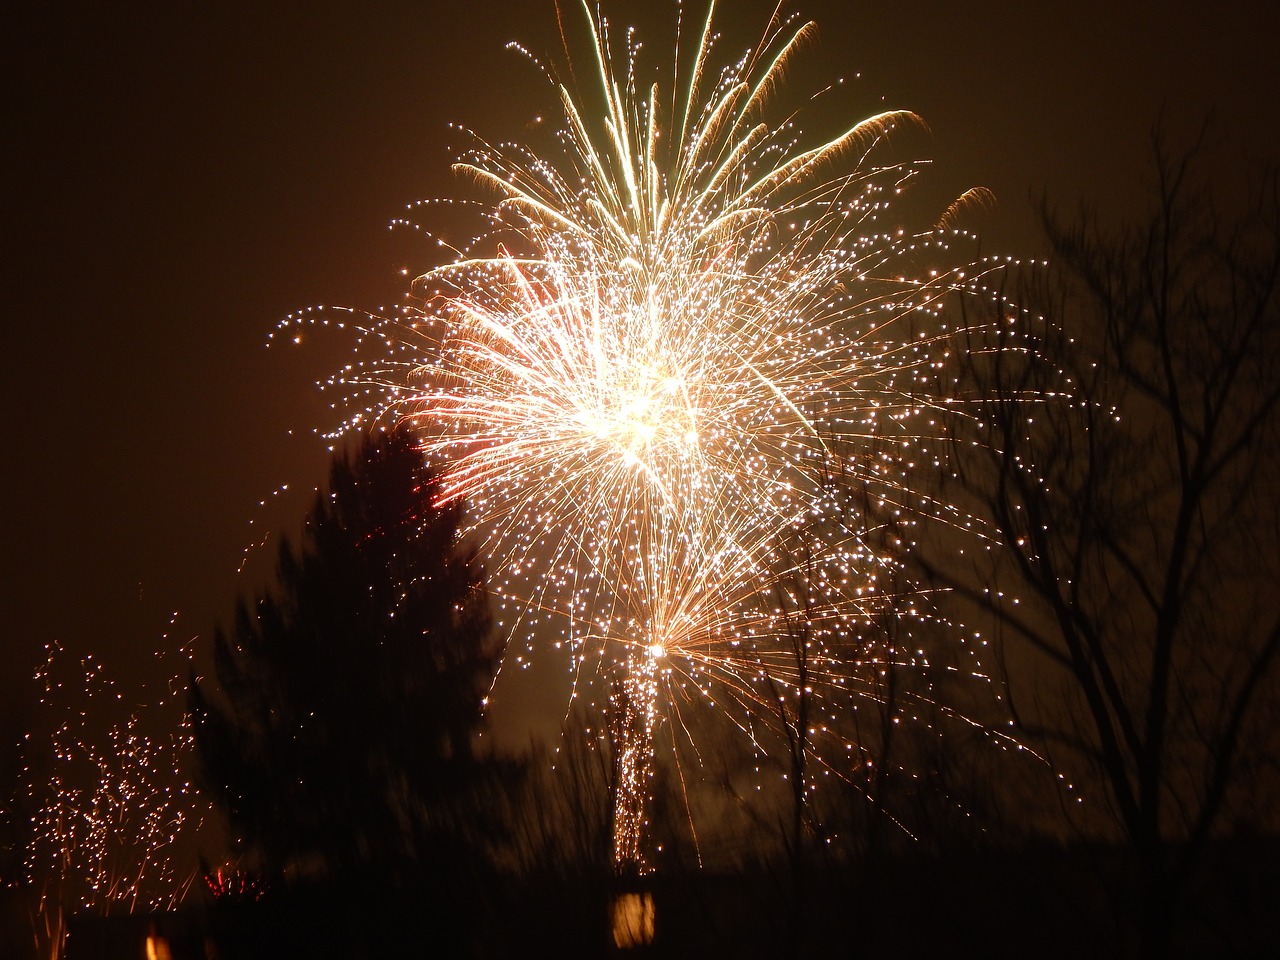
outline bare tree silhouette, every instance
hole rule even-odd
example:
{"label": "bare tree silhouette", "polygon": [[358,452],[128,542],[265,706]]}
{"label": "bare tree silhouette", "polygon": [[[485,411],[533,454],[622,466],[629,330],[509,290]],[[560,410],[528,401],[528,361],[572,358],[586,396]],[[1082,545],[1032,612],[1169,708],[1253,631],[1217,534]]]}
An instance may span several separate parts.
{"label": "bare tree silhouette", "polygon": [[948,495],[974,512],[997,549],[968,551],[984,559],[966,568],[940,552],[920,558],[932,576],[995,617],[1011,651],[1053,684],[1035,687],[1030,669],[1015,670],[1008,692],[1023,726],[1071,769],[1092,769],[1105,789],[1112,817],[1136,862],[1141,894],[1134,911],[1143,956],[1167,956],[1185,887],[1208,842],[1253,778],[1241,774],[1275,745],[1275,733],[1261,724],[1263,700],[1274,695],[1280,623],[1277,490],[1280,413],[1280,179],[1270,171],[1243,214],[1225,215],[1220,186],[1201,174],[1205,137],[1183,154],[1172,152],[1156,129],[1153,202],[1143,219],[1116,230],[1086,207],[1073,219],[1042,206],[1052,269],[990,293],[1000,321],[969,345],[967,380],[947,467]]}

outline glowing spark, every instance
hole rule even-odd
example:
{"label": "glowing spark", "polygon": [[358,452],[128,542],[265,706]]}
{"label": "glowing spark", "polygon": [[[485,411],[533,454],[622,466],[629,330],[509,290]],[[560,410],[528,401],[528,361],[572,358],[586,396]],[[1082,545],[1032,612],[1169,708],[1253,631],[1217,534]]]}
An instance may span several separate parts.
{"label": "glowing spark", "polygon": [[[166,695],[113,722],[110,718],[124,696],[91,655],[80,661],[81,676],[74,681],[63,679],[62,647],[52,644],[36,679],[44,688],[44,706],[56,719],[50,740],[27,737],[27,790],[38,809],[32,820],[33,836],[24,864],[31,886],[39,891],[43,929],[38,937],[55,956],[65,936],[62,916],[89,908],[101,912],[170,909],[180,901],[191,879],[174,859],[174,851],[181,837],[198,828],[203,810],[192,786],[183,780],[180,768],[192,746],[191,726],[184,715],[176,729],[173,699],[184,690],[181,671],[169,683]],[[144,731],[147,726],[174,731],[155,738]]]}

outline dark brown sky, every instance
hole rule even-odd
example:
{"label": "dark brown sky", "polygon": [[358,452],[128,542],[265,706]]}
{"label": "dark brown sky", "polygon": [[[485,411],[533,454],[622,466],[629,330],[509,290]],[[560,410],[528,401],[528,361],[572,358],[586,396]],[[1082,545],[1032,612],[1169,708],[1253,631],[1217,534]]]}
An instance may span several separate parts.
{"label": "dark brown sky", "polygon": [[[4,55],[4,405],[8,427],[4,469],[3,631],[0,635],[0,702],[20,705],[43,644],[56,638],[73,651],[95,650],[122,674],[137,670],[159,643],[170,613],[181,612],[175,639],[207,634],[249,582],[235,574],[244,548],[269,529],[294,530],[309,497],[294,497],[265,512],[256,506],[283,482],[304,493],[322,481],[328,454],[311,429],[333,423],[310,384],[346,357],[338,340],[297,351],[265,350],[266,336],[284,314],[319,302],[375,307],[397,297],[401,264],[422,265],[423,250],[385,227],[411,200],[459,192],[447,173],[450,120],[508,140],[549,103],[536,73],[502,45],[516,38],[538,51],[554,44],[552,0],[483,0],[446,4],[416,0],[87,3],[30,0],[1,14]],[[1147,132],[1162,107],[1176,128],[1187,129],[1215,108],[1223,177],[1235,180],[1251,160],[1280,154],[1280,68],[1264,4],[1101,3],[820,2],[798,4],[819,22],[821,40],[810,56],[850,82],[850,111],[910,107],[928,120],[932,139],[914,151],[935,158],[929,182],[940,197],[978,183],[996,190],[1001,205],[985,224],[986,248],[1023,256],[1034,252],[1030,198],[1044,190],[1067,206],[1087,196],[1107,215],[1127,208],[1141,179]],[[734,23],[767,3],[725,2]],[[610,0],[614,21],[625,22],[628,4]]]}

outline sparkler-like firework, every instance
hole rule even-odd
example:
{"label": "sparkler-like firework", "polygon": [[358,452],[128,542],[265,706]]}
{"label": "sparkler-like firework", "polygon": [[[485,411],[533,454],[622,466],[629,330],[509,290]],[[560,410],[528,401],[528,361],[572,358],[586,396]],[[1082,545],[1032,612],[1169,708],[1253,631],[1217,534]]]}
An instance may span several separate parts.
{"label": "sparkler-like firework", "polygon": [[[903,112],[881,113],[814,145],[806,142],[792,113],[774,106],[784,73],[815,29],[775,12],[756,47],[724,62],[709,8],[686,64],[677,53],[673,85],[642,85],[640,47],[629,32],[621,43],[584,2],[591,71],[576,61],[561,74],[534,59],[556,92],[565,120],[550,154],[475,139],[454,168],[493,197],[472,244],[414,282],[414,306],[362,329],[389,350],[379,359],[365,354],[333,380],[356,393],[377,386],[375,413],[414,421],[428,453],[444,464],[444,496],[468,498],[491,561],[491,578],[512,635],[552,618],[572,651],[576,684],[609,676],[618,708],[614,856],[619,871],[643,871],[652,743],[659,717],[702,695],[748,730],[745,712],[776,706],[782,689],[803,696],[849,697],[860,624],[877,608],[878,582],[897,556],[871,536],[872,514],[930,509],[905,472],[917,449],[923,378],[935,375],[951,341],[937,303],[972,278],[940,265],[955,234],[935,228],[913,234],[896,226],[889,205],[917,167],[876,161],[887,133],[916,119]],[[802,650],[788,640],[801,613],[806,624]],[[850,512],[850,490],[859,490],[864,507]]]}
{"label": "sparkler-like firework", "polygon": [[176,677],[165,695],[138,707],[138,693],[129,695],[135,711],[114,721],[109,718],[124,696],[92,656],[79,660],[80,677],[68,678],[61,646],[49,646],[46,661],[35,676],[43,687],[45,708],[57,714],[51,737],[52,755],[46,758],[30,739],[27,753],[29,798],[39,805],[31,821],[33,835],[25,863],[29,881],[39,895],[35,934],[38,948],[49,956],[60,956],[65,930],[64,915],[80,910],[167,910],[180,901],[192,878],[172,855],[179,838],[200,825],[200,805],[192,786],[183,779],[180,766],[191,746],[190,728],[184,719],[178,729],[159,738],[146,731],[148,727],[169,728],[181,707],[171,702],[184,687]]}

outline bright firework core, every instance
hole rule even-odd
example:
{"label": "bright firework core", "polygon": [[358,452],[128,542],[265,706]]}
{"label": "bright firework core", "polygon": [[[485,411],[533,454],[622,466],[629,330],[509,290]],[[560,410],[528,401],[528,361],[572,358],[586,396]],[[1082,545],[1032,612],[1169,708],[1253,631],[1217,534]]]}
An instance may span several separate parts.
{"label": "bright firework core", "polygon": [[[561,73],[539,64],[563,106],[563,125],[554,157],[476,139],[455,168],[491,195],[484,226],[458,258],[415,280],[416,306],[371,332],[392,350],[385,361],[366,361],[337,379],[365,393],[370,383],[387,390],[378,411],[411,420],[444,472],[444,496],[468,498],[486,551],[504,625],[515,640],[551,617],[574,653],[575,688],[605,677],[610,690],[615,768],[614,860],[619,873],[643,872],[655,729],[662,714],[699,695],[725,710],[768,712],[789,693],[848,698],[851,651],[861,642],[857,628],[874,608],[877,574],[896,561],[868,539],[864,515],[847,507],[849,490],[869,491],[889,509],[916,501],[904,470],[921,377],[934,376],[949,339],[935,305],[964,282],[963,272],[931,267],[953,235],[935,228],[914,236],[887,223],[888,203],[915,169],[870,162],[879,141],[909,114],[885,113],[857,123],[835,138],[805,146],[790,108],[770,119],[785,67],[812,34],[812,25],[772,19],[755,50],[721,63],[710,11],[669,86],[638,82],[638,44],[611,41],[608,24],[582,4],[593,46]],[[807,621],[802,665],[791,639],[800,610]]]}

